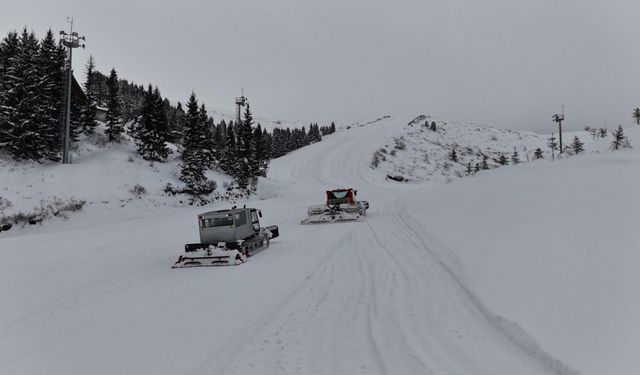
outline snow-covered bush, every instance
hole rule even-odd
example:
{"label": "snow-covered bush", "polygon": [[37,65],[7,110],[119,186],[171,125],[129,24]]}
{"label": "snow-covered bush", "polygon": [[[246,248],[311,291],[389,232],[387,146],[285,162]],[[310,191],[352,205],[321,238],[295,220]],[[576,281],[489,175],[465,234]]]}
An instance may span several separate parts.
{"label": "snow-covered bush", "polygon": [[7,199],[1,196],[0,197],[0,213],[4,211],[5,209],[13,206],[13,203]]}
{"label": "snow-covered bush", "polygon": [[134,196],[140,199],[142,196],[147,194],[147,191],[145,187],[139,184],[136,184],[133,188],[129,190]]}
{"label": "snow-covered bush", "polygon": [[53,217],[57,217],[68,218],[67,213],[81,210],[86,203],[86,201],[73,198],[65,200],[55,197],[53,197],[50,201],[40,200],[40,206],[35,208],[30,212],[24,212],[20,211],[14,215],[6,216],[0,216],[0,223],[3,227],[8,224],[22,224],[23,226],[27,224],[34,225],[42,222]]}
{"label": "snow-covered bush", "polygon": [[377,168],[381,160],[382,161],[386,161],[386,158],[384,154],[386,153],[386,149],[382,148],[380,149],[379,149],[374,152],[370,166],[375,169],[376,168]]}
{"label": "snow-covered bush", "polygon": [[394,138],[395,148],[395,149],[399,150],[403,150],[406,148],[406,144],[404,140],[400,137],[401,138]]}

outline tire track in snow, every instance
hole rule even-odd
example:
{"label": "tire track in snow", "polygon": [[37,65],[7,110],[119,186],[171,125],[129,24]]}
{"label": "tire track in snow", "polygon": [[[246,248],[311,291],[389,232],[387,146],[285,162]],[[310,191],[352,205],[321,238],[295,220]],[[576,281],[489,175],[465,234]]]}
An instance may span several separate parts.
{"label": "tire track in snow", "polygon": [[251,358],[224,369],[224,373],[235,374],[250,373],[260,369],[260,373],[297,374],[295,373],[318,374],[332,373],[369,374],[389,373],[381,354],[382,350],[372,329],[372,320],[376,313],[372,278],[366,265],[357,252],[352,251],[357,248],[354,236],[350,234],[333,255],[310,279],[309,283],[280,312],[241,352],[237,358]]}

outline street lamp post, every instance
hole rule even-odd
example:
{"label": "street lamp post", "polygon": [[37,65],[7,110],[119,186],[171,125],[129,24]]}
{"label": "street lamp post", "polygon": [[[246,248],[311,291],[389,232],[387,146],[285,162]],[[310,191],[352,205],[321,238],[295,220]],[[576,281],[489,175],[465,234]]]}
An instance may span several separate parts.
{"label": "street lamp post", "polygon": [[65,116],[63,139],[63,164],[69,164],[70,162],[69,156],[70,140],[70,113],[71,99],[72,77],[72,48],[85,47],[85,45],[80,43],[81,39],[84,42],[85,38],[84,36],[80,37],[77,32],[73,32],[73,18],[66,20],[71,24],[69,34],[64,31],[60,31],[61,40],[60,43],[68,48],[67,74],[66,91]]}

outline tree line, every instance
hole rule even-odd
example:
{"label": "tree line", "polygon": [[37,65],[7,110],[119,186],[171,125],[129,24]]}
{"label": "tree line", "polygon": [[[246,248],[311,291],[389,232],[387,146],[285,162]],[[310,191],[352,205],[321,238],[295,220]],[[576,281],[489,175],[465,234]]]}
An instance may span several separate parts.
{"label": "tree line", "polygon": [[[326,127],[311,123],[307,132],[305,128],[275,128],[271,133],[255,123],[249,104],[245,109],[242,120],[238,123],[222,121],[216,124],[208,114],[204,103],[198,103],[195,92],[191,94],[184,108],[179,101],[174,105],[161,95],[159,88],[150,84],[146,87],[119,78],[114,68],[106,75],[96,70],[95,59],[91,55],[85,66],[83,86],[85,101],[72,96],[70,111],[71,142],[77,142],[81,134],[92,136],[96,130],[98,109],[105,112],[105,134],[109,142],[120,143],[125,134],[133,138],[139,156],[150,162],[165,162],[171,152],[168,143],[176,144],[182,162],[180,179],[185,185],[180,191],[198,195],[210,193],[216,187],[203,176],[207,169],[218,169],[232,176],[241,190],[252,190],[259,176],[266,176],[269,160],[283,155],[296,149],[322,140],[322,136],[335,132],[335,124]],[[0,43],[0,151],[6,151],[14,160],[60,161],[61,153],[66,75],[66,51],[55,39],[50,29],[41,41],[25,28],[19,33],[12,30]]]}

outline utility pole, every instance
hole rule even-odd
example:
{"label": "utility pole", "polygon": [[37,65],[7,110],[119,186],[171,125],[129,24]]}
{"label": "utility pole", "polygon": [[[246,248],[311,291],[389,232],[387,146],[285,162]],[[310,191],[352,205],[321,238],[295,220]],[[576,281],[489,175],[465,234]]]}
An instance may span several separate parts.
{"label": "utility pole", "polygon": [[562,137],[562,129],[561,125],[563,120],[564,120],[564,106],[562,106],[562,112],[559,116],[559,114],[554,114],[553,117],[553,121],[558,123],[559,129],[559,140],[560,154],[564,153],[563,152]]}
{"label": "utility pole", "polygon": [[69,164],[70,162],[69,156],[70,140],[70,111],[71,103],[72,73],[72,52],[73,48],[81,47],[85,47],[84,43],[80,45],[80,40],[85,41],[85,36],[79,37],[77,32],[73,32],[73,18],[67,17],[67,22],[70,23],[70,32],[66,33],[64,30],[60,31],[61,40],[60,43],[68,48],[67,75],[65,113],[65,117],[63,137],[63,164]]}

